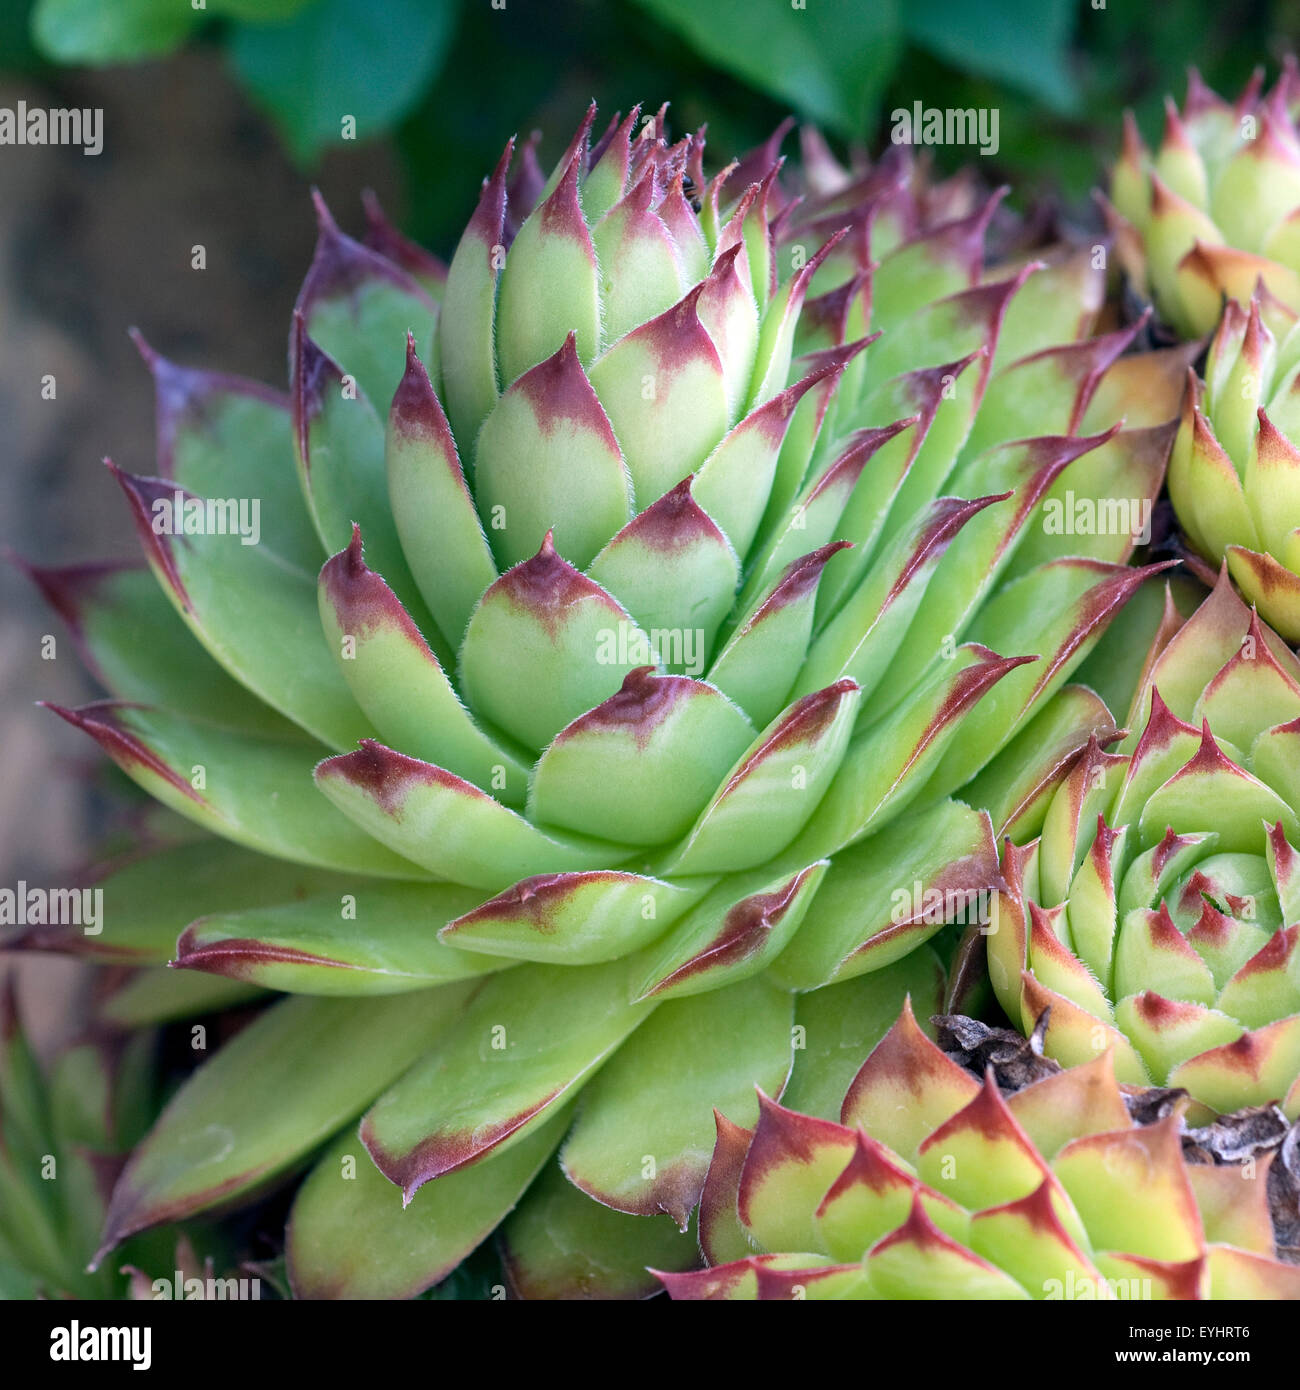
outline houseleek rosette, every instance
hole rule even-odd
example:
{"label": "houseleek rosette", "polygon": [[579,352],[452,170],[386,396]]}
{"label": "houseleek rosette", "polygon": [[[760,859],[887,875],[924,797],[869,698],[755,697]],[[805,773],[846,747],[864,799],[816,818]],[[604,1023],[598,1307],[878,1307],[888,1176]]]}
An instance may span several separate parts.
{"label": "houseleek rosette", "polygon": [[[124,1047],[104,1034],[62,1047],[47,1069],[39,1064],[20,1020],[12,975],[0,986],[0,1300],[43,1298],[106,1298],[124,1295],[129,1282],[113,1267],[90,1272],[85,1267],[97,1248],[113,1178],[152,1117],[152,1039],[146,1031],[134,1034]],[[171,1274],[171,1234],[158,1229],[132,1241],[122,1256],[146,1263],[152,1259]]]}
{"label": "houseleek rosette", "polygon": [[1004,1095],[989,1068],[982,1084],[927,1039],[907,1009],[863,1065],[843,1098],[841,1122],[793,1111],[762,1096],[758,1121],[751,1131],[721,1118],[700,1212],[700,1238],[709,1268],[660,1275],[673,1298],[715,1299],[1164,1300],[1300,1298],[1300,1268],[1279,1261],[1267,1190],[1271,1156],[1261,1163],[1195,1163],[1184,1160],[1177,1107],[1151,1124],[1132,1118],[1108,1052]]}
{"label": "houseleek rosette", "polygon": [[1218,320],[1224,295],[1246,303],[1260,282],[1271,299],[1293,312],[1300,311],[1300,141],[1295,122],[1300,103],[1300,78],[1292,58],[1269,93],[1262,97],[1260,72],[1232,104],[1210,91],[1193,69],[1183,109],[1168,99],[1163,139],[1154,155],[1144,146],[1130,112],[1126,117],[1123,149],[1111,178],[1110,197],[1122,227],[1117,250],[1137,285],[1153,298],[1162,315],[1184,336],[1210,333]]}
{"label": "houseleek rosette", "polygon": [[1292,643],[1300,641],[1300,450],[1294,441],[1300,437],[1300,334],[1294,314],[1280,319],[1281,341],[1265,322],[1261,295],[1255,294],[1248,310],[1230,300],[1209,349],[1204,384],[1193,378],[1170,463],[1169,490],[1181,524],[1196,551],[1217,568],[1225,559],[1232,577],[1268,623]]}
{"label": "houseleek rosette", "polygon": [[[1101,699],[1069,679],[1148,572],[1128,567],[1134,528],[1042,524],[1117,497],[1148,510],[1161,485],[1187,354],[1122,356],[1133,330],[1088,337],[1102,291],[1086,250],[986,270],[983,234],[996,202],[921,180],[901,156],[848,175],[820,163],[807,201],[789,200],[771,147],[706,181],[699,135],[670,146],[660,116],[639,127],[635,113],[590,144],[591,114],[549,178],[507,146],[446,273],[372,213],[367,245],[349,240],[322,209],[320,243],[293,320],[290,397],[148,356],[157,384],[159,461],[154,479],[115,470],[153,572],[101,567],[37,573],[115,699],[63,713],[152,795],[214,835],[138,861],[105,882],[105,930],[91,939],[34,931],[27,944],[73,945],[111,962],[180,967],[137,976],[118,1022],[177,1016],[269,989],[288,993],[196,1072],[167,1109],[118,1182],[103,1242],[238,1197],[327,1147],[298,1194],[287,1236],[291,1278],[303,1296],[409,1296],[443,1277],[532,1187],[504,1234],[511,1280],[529,1295],[650,1293],[645,1266],[695,1258],[686,1227],[709,1164],[713,1106],[752,1120],[755,1082],[779,1096],[798,1048],[860,1060],[908,991],[938,1004],[935,894],[986,894],[1001,881],[991,825],[1033,824],[1069,759],[1111,721]],[[261,498],[260,537],[213,534],[204,499]]]}
{"label": "houseleek rosette", "polygon": [[1175,636],[1172,620],[1151,658],[1126,740],[1112,753],[1094,741],[1055,792],[1038,839],[1018,847],[1008,841],[1002,862],[1008,890],[999,899],[996,929],[987,938],[990,975],[1003,1008],[1028,1032],[1048,1008],[1047,1053],[1070,1065],[1111,1048],[1120,1081],[1184,1088],[1203,1107],[1222,1112],[1277,1102],[1292,1120],[1300,1116],[1300,761],[1300,660],[1236,598],[1225,572],[1214,592]]}

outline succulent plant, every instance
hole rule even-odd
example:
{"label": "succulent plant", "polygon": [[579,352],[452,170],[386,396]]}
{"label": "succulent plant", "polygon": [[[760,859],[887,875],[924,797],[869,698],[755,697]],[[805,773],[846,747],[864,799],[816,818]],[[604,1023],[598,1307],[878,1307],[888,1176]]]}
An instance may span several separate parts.
{"label": "succulent plant", "polygon": [[1183,110],[1167,98],[1163,140],[1153,156],[1143,144],[1131,112],[1126,114],[1123,150],[1111,177],[1110,197],[1121,228],[1118,245],[1121,258],[1138,287],[1153,298],[1165,319],[1181,334],[1194,337],[1210,332],[1220,317],[1223,295],[1246,303],[1259,283],[1278,306],[1300,313],[1300,140],[1294,119],[1300,102],[1300,77],[1291,58],[1271,91],[1261,98],[1261,71],[1231,105],[1210,90],[1192,68]]}
{"label": "succulent plant", "polygon": [[1255,294],[1248,309],[1230,300],[1210,346],[1203,385],[1193,376],[1169,467],[1169,493],[1183,527],[1196,551],[1216,568],[1225,560],[1233,578],[1268,623],[1290,642],[1300,641],[1300,449],[1293,440],[1300,437],[1300,336],[1294,314],[1280,321],[1286,335],[1279,340],[1263,320],[1261,295]]}
{"label": "succulent plant", "polygon": [[47,1072],[36,1060],[20,1021],[11,975],[0,992],[0,1299],[51,1297],[104,1298],[124,1294],[127,1281],[107,1266],[92,1274],[85,1267],[98,1245],[113,1175],[150,1120],[151,1038],[139,1032],[123,1047],[112,1046],[104,1036],[63,1047]]}
{"label": "succulent plant", "polygon": [[990,1066],[982,1083],[944,1054],[917,1026],[909,1006],[867,1059],[843,1098],[841,1123],[798,1113],[762,1096],[758,1121],[752,1132],[719,1116],[717,1141],[702,1199],[699,1228],[708,1268],[659,1276],[676,1299],[1295,1299],[1300,1298],[1300,1267],[1279,1261],[1267,1187],[1272,1158],[1251,1165],[1186,1162],[1178,1106],[1146,1123],[1133,1116],[1115,1076],[1110,1050],[1004,1096]]}
{"label": "succulent plant", "polygon": [[[113,566],[36,573],[115,699],[62,713],[152,795],[213,835],[140,860],[106,881],[103,935],[25,937],[156,970],[138,976],[119,1022],[183,1014],[270,989],[287,993],[196,1072],[134,1155],[115,1192],[103,1243],[246,1194],[328,1146],[298,1194],[287,1236],[290,1276],[305,1296],[405,1296],[434,1284],[491,1231],[564,1145],[504,1232],[515,1287],[651,1292],[643,1266],[694,1255],[685,1227],[707,1170],[713,1105],[749,1118],[755,1081],[779,1095],[790,1070],[793,1034],[835,988],[933,991],[945,900],[987,893],[1000,882],[992,824],[1032,825],[1068,762],[1110,718],[1100,698],[1069,680],[1150,570],[1126,565],[1162,478],[1187,359],[1182,350],[1124,357],[1133,329],[1089,338],[1102,290],[1086,250],[985,269],[982,243],[997,198],[969,208],[970,184],[928,185],[899,155],[864,173],[816,162],[806,202],[788,201],[771,147],[705,181],[700,135],[669,145],[660,115],[639,128],[635,111],[590,145],[591,113],[549,178],[507,146],[446,273],[372,214],[367,246],[344,237],[327,214],[293,322],[290,401],[237,379],[178,368],[145,349],[158,388],[158,478],[115,470],[155,577]],[[260,498],[260,535],[233,536],[237,500]],[[598,1275],[572,1268],[614,1228]],[[1112,502],[1135,509],[1124,525],[1096,524]]]}
{"label": "succulent plant", "polygon": [[992,985],[1010,1017],[1028,1031],[1050,1007],[1047,1053],[1070,1065],[1111,1049],[1120,1081],[1185,1088],[1200,1105],[1221,1112],[1277,1102],[1293,1120],[1300,1115],[1300,761],[1300,659],[1237,598],[1225,571],[1211,596],[1181,628],[1171,607],[1129,719],[1132,732],[1114,753],[1095,739],[1054,793],[1038,840],[1005,848],[996,929],[986,938]]}

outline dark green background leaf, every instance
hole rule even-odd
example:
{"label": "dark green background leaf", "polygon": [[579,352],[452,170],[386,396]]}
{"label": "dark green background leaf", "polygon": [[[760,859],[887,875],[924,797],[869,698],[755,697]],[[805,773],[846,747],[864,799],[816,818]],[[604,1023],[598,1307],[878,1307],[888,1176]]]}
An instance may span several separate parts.
{"label": "dark green background leaf", "polygon": [[1075,0],[985,0],[984,4],[967,0],[926,0],[905,8],[903,21],[908,39],[954,66],[1032,94],[1058,111],[1068,111],[1077,104],[1077,87],[1067,59],[1074,28]]}
{"label": "dark green background leaf", "polygon": [[845,137],[866,134],[876,98],[891,73],[900,48],[899,7],[895,0],[807,0],[804,9],[784,0],[638,0],[641,5],[689,41],[698,52],[725,69],[799,108]]}
{"label": "dark green background leaf", "polygon": [[205,0],[209,14],[259,24],[280,22],[294,15],[307,6],[318,3],[318,0]]}
{"label": "dark green background leaf", "polygon": [[204,11],[193,9],[189,0],[38,0],[31,17],[32,38],[38,50],[53,61],[69,64],[78,63],[100,65],[157,56],[171,52],[206,16]]}
{"label": "dark green background leaf", "polygon": [[412,106],[439,71],[456,26],[458,0],[386,0],[381,4],[359,6],[352,0],[317,0],[284,24],[240,26],[232,33],[230,51],[235,70],[256,101],[272,115],[295,157],[310,163],[325,145],[339,142],[343,118],[355,117],[357,140],[376,137]]}

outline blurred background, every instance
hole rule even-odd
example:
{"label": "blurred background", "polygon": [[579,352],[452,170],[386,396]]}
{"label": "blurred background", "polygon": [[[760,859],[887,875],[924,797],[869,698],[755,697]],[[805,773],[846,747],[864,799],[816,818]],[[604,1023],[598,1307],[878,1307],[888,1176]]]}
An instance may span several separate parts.
{"label": "blurred background", "polygon": [[[821,126],[835,148],[880,146],[895,106],[997,107],[1001,148],[978,164],[989,182],[1011,181],[1020,205],[1048,198],[1088,217],[1088,193],[1117,145],[1122,108],[1132,105],[1149,140],[1158,137],[1163,93],[1182,95],[1190,62],[1221,92],[1235,92],[1258,62],[1274,67],[1300,34],[1300,0],[1164,0],[1157,6],[1106,0],[452,0],[0,0],[0,107],[102,107],[104,151],[90,159],[78,148],[0,146],[0,542],[43,564],[134,553],[120,498],[98,461],[107,453],[131,471],[152,471],[152,389],[125,330],[134,324],[167,356],[284,385],[288,315],[315,241],[307,188],[317,183],[346,231],[358,228],[360,190],[373,187],[394,222],[446,257],[507,134],[541,129],[543,164],[557,157],[592,96],[605,112],[668,100],[675,132],[708,123],[710,150],[718,161],[758,143],[788,113]],[[72,704],[95,696],[61,630],[20,573],[0,565],[0,885],[64,883],[106,832],[105,772],[85,741],[32,703],[39,697]],[[30,1020],[47,1044],[76,1021],[77,968],[43,959],[22,964]],[[973,151],[937,149],[938,164],[954,166]],[[59,638],[55,660],[41,656],[45,634]],[[194,246],[205,247],[205,269],[190,268]]]}

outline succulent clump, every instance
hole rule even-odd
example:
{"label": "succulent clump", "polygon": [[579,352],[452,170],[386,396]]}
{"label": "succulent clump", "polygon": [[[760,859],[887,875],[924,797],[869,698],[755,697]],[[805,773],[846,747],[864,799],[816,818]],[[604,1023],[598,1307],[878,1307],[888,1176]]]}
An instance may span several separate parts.
{"label": "succulent clump", "polygon": [[1228,302],[1209,349],[1204,382],[1192,375],[1169,467],[1169,494],[1185,533],[1198,555],[1216,567],[1224,562],[1245,597],[1276,630],[1292,644],[1300,640],[1300,450],[1294,440],[1300,436],[1300,335],[1296,314],[1273,312],[1276,333],[1266,322],[1267,304],[1257,291],[1246,310],[1235,300]]}
{"label": "succulent clump", "polygon": [[1201,1106],[1222,1112],[1277,1102],[1293,1120],[1300,1112],[1300,660],[1236,596],[1225,571],[1213,594],[1182,627],[1172,605],[1149,658],[1126,738],[1113,753],[1094,740],[1053,794],[1039,838],[1005,848],[997,928],[987,938],[990,975],[1003,1008],[1028,1031],[1049,1007],[1048,1054],[1074,1065],[1110,1048],[1121,1081],[1185,1088]]}
{"label": "succulent clump", "polygon": [[1300,139],[1295,122],[1300,103],[1300,79],[1291,59],[1268,94],[1262,94],[1262,70],[1231,104],[1210,90],[1193,69],[1182,109],[1168,99],[1163,139],[1154,154],[1144,146],[1131,113],[1127,115],[1122,152],[1111,177],[1110,198],[1122,224],[1118,246],[1131,276],[1179,334],[1190,337],[1210,333],[1219,319],[1223,296],[1246,303],[1259,284],[1271,300],[1294,313],[1300,311]]}
{"label": "succulent clump", "polygon": [[[136,1231],[242,1198],[321,1151],[289,1218],[289,1274],[304,1296],[410,1296],[439,1281],[517,1205],[506,1235],[517,1285],[554,1290],[561,1255],[616,1226],[621,1288],[645,1291],[644,1265],[694,1257],[685,1229],[706,1177],[713,1105],[752,1119],[755,1081],[777,1096],[791,1073],[794,1018],[846,983],[873,975],[892,1006],[935,968],[925,947],[945,923],[931,899],[991,893],[1002,883],[988,806],[1024,822],[1110,714],[1075,674],[1153,567],[1133,568],[1133,526],[1046,525],[1048,515],[1102,515],[1118,499],[1145,515],[1161,489],[1187,353],[1128,354],[1137,327],[1096,333],[1104,283],[1086,248],[999,262],[984,249],[997,198],[976,197],[969,179],[932,183],[898,150],[875,167],[842,171],[813,146],[801,204],[783,186],[775,143],[706,177],[702,135],[670,142],[662,117],[616,119],[594,140],[591,111],[548,177],[529,147],[505,149],[446,269],[399,237],[372,207],[365,242],[350,240],[320,205],[320,239],[291,327],[289,395],[145,354],[157,384],[157,476],[115,471],[148,566],[36,571],[112,698],[58,714],[89,735],[150,795],[203,830],[105,880],[105,931],[93,940],[40,930],[26,939],[143,969],[122,1019],[176,1017],[252,998],[268,1006],[178,1091],[121,1175],[106,1219],[104,1250]],[[240,507],[186,507],[261,499],[258,535],[199,524]],[[194,1134],[229,1137],[196,1162]]]}
{"label": "succulent clump", "polygon": [[660,1275],[674,1299],[972,1299],[985,1300],[1218,1299],[1300,1298],[1300,1269],[1278,1259],[1266,1176],[1275,1158],[1249,1165],[1187,1162],[1178,1103],[1146,1124],[1135,1118],[1114,1073],[1110,1050],[1004,1095],[991,1068],[978,1080],[941,1051],[918,1027],[909,1006],[864,1063],[843,1099],[840,1122],[799,1114],[763,1097],[757,1125],[750,1131],[718,1117],[718,1138],[700,1212],[700,1236],[708,1268]]}

